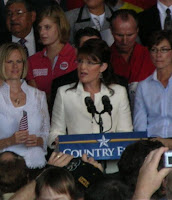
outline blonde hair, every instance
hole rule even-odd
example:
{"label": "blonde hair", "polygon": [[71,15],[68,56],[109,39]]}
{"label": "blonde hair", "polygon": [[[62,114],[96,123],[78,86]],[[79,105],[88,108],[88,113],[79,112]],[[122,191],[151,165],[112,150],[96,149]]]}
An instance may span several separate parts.
{"label": "blonde hair", "polygon": [[52,5],[47,7],[43,10],[42,11],[39,15],[37,19],[37,23],[39,24],[44,18],[48,18],[53,20],[57,25],[58,29],[59,37],[60,42],[65,44],[66,43],[68,42],[70,34],[70,26],[68,21],[63,10],[62,10],[60,6],[56,5]]}
{"label": "blonde hair", "polygon": [[23,63],[23,71],[21,77],[21,78],[25,78],[27,74],[28,67],[27,62],[27,57],[26,53],[24,49],[20,44],[11,42],[12,43],[6,43],[2,45],[1,44],[0,51],[0,77],[3,81],[7,80],[7,77],[5,71],[5,63],[13,51],[18,50],[20,53],[22,57]]}

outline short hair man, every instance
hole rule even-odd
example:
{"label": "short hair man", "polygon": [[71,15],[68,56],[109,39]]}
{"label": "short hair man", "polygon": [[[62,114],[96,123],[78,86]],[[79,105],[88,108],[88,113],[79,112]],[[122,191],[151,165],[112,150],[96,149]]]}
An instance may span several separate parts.
{"label": "short hair man", "polygon": [[28,0],[9,0],[6,5],[5,7],[6,13],[6,25],[9,32],[9,34],[3,35],[5,36],[1,38],[1,42],[0,43],[9,42],[9,41],[21,43],[24,48],[26,48],[29,57],[30,56],[37,52],[38,51],[43,47],[38,42],[39,38],[38,33],[37,34],[34,30],[33,25],[36,19],[36,13],[34,9]]}
{"label": "short hair man", "polygon": [[27,184],[28,180],[28,172],[26,164],[24,159],[20,156],[13,152],[11,152],[7,151],[0,154],[0,191],[4,194],[9,193],[13,193],[15,192],[26,184]]}
{"label": "short hair man", "polygon": [[138,33],[138,27],[137,14],[132,10],[125,9],[121,9],[114,12],[111,19],[111,30],[115,41],[111,47],[111,62],[115,73],[119,75],[123,76],[128,80],[129,86],[129,91],[131,103],[132,108],[133,107],[134,97],[136,88],[139,81],[143,80],[149,76],[151,74],[152,74],[155,69],[155,68],[150,58],[149,52],[147,48],[137,43],[136,40]]}
{"label": "short hair man", "polygon": [[[157,4],[146,10],[140,13],[139,14],[139,36],[141,40],[142,44],[147,46],[149,41],[149,34],[150,36],[152,32],[166,29],[167,30],[172,30],[172,8],[172,0],[157,0]],[[164,24],[168,24],[168,22],[167,23],[164,21],[168,21],[166,19],[168,14],[166,13],[169,11],[169,27]],[[167,11],[168,8],[169,10]]]}

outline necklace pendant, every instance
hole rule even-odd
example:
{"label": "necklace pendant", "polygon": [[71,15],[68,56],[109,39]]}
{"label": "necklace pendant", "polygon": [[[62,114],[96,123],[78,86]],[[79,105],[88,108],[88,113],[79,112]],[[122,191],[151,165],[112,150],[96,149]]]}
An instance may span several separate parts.
{"label": "necklace pendant", "polygon": [[20,104],[20,99],[18,98],[13,101],[18,105]]}

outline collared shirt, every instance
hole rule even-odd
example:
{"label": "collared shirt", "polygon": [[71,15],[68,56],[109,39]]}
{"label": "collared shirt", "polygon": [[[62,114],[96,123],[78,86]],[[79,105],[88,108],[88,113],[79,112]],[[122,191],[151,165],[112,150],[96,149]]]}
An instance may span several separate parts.
{"label": "collared shirt", "polygon": [[[63,86],[58,89],[56,97],[54,104],[52,116],[51,126],[49,138],[49,146],[52,147],[52,144],[58,135],[73,134],[100,133],[99,126],[88,111],[85,102],[85,98],[91,94],[83,89],[83,85],[80,81],[76,89],[66,90],[74,86],[73,84]],[[111,114],[112,112],[112,125],[111,122],[111,118],[107,112],[101,115],[102,116],[103,126],[104,127],[103,131],[114,132],[129,132],[133,130],[132,124],[130,108],[126,90],[125,88],[119,85],[115,84],[109,86],[114,90],[114,94],[112,96],[109,90],[106,86],[102,84],[100,91],[94,95],[94,104],[98,112],[101,112],[104,108],[102,102],[102,96],[107,95],[109,98],[113,108]],[[99,115],[95,114],[96,121],[99,121]]]}
{"label": "collared shirt", "polygon": [[148,133],[148,137],[160,137],[165,138],[172,137],[172,100],[171,102],[172,94],[172,76],[169,80],[166,89],[162,84],[157,78],[157,71],[154,72],[154,73],[145,80],[139,83],[137,89],[135,98],[134,119],[134,130],[137,131],[146,131],[146,129]]}
{"label": "collared shirt", "polygon": [[115,73],[126,78],[128,80],[129,86],[129,92],[131,103],[131,107],[133,111],[135,93],[137,86],[138,82],[142,81],[153,73],[155,69],[155,67],[152,62],[150,56],[149,52],[147,48],[137,43],[135,43],[132,54],[131,54],[129,62],[126,62],[122,55],[120,54],[119,53],[115,44],[115,41],[111,48],[111,62]]}
{"label": "collared shirt", "polygon": [[50,125],[49,116],[46,99],[45,93],[35,88],[30,86],[24,81],[22,82],[21,88],[26,95],[26,104],[20,107],[15,107],[11,101],[10,96],[10,86],[5,82],[0,88],[0,139],[8,138],[12,136],[16,131],[19,131],[19,127],[20,121],[23,115],[23,111],[27,111],[28,124],[28,128],[29,134],[34,134],[38,137],[42,137],[44,144],[43,148],[39,146],[31,147],[27,147],[23,144],[13,145],[0,150],[3,151],[11,151],[23,156],[25,160],[28,167],[32,168],[43,167],[46,163],[45,155],[47,150],[47,138],[49,134],[49,129]]}
{"label": "collared shirt", "polygon": [[[33,28],[32,27],[31,32],[23,39],[27,39],[26,40],[25,46],[27,47],[29,55],[30,56],[36,53],[36,48],[34,34]],[[14,42],[18,43],[21,38],[15,37],[13,34],[12,37],[12,42]]]}
{"label": "collared shirt", "polygon": [[37,53],[32,56],[28,58],[29,67],[28,71],[27,80],[32,80],[34,79],[37,85],[38,89],[44,91],[48,94],[50,94],[52,81],[53,80],[58,77],[62,76],[76,69],[77,67],[75,60],[76,60],[76,50],[68,43],[62,48],[63,49],[59,52],[57,61],[58,62],[54,61],[55,65],[53,69],[52,68],[52,64],[50,60],[45,54],[46,49]]}
{"label": "collared shirt", "polygon": [[165,5],[158,0],[157,3],[157,7],[159,11],[160,20],[161,24],[161,28],[164,29],[164,24],[166,16],[166,9],[169,8],[171,11],[172,14],[172,5],[169,7],[168,7]]}

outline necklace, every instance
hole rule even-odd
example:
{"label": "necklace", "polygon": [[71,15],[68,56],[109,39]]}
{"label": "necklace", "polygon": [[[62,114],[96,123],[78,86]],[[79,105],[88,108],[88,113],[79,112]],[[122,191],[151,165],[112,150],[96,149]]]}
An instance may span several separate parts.
{"label": "necklace", "polygon": [[18,98],[13,101],[18,105],[20,104],[20,99]]}

